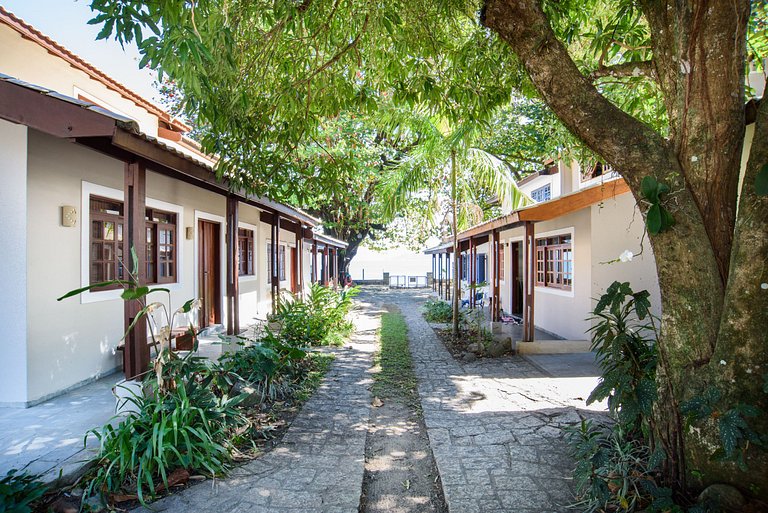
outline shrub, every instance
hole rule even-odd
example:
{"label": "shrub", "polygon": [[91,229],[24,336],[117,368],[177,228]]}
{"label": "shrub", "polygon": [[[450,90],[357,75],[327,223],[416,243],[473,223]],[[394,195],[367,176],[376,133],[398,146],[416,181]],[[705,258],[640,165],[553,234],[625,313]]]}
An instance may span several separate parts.
{"label": "shrub", "polygon": [[134,489],[140,502],[144,503],[168,486],[168,475],[174,470],[180,468],[213,476],[223,474],[230,460],[231,446],[228,440],[230,431],[244,420],[236,407],[240,399],[216,395],[217,387],[212,384],[216,373],[208,372],[203,359],[192,357],[179,358],[165,351],[158,359],[166,364],[161,366],[156,363],[157,374],[150,375],[145,382],[145,393],[128,399],[136,405],[137,411],[124,418],[115,426],[108,424],[99,430],[90,431],[100,440],[101,446],[96,461],[96,467],[86,487],[85,496],[99,495],[103,498],[111,494],[132,494]]}
{"label": "shrub", "polygon": [[39,476],[29,474],[25,472],[20,473],[15,469],[11,469],[4,477],[0,478],[0,512],[5,513],[30,513],[34,510],[36,502],[43,496],[47,489],[46,485],[39,481]]}
{"label": "shrub", "polygon": [[653,405],[657,397],[655,378],[657,362],[654,319],[650,312],[649,292],[645,291],[634,292],[628,283],[614,282],[597,303],[591,319],[597,321],[591,329],[593,349],[596,353],[602,373],[598,384],[587,400],[587,404],[607,398],[609,411],[614,421],[612,427],[594,427],[591,422],[582,422],[581,427],[568,429],[571,452],[577,463],[574,474],[579,502],[575,505],[584,511],[634,511],[650,507],[652,511],[676,511],[671,490],[657,485],[660,476],[656,468],[665,456],[661,448],[651,449],[654,445],[650,425]]}
{"label": "shrub", "polygon": [[281,300],[275,313],[270,320],[279,324],[279,338],[291,346],[338,345],[343,342],[342,338],[351,332],[352,325],[346,318],[352,306],[352,298],[359,294],[359,289],[355,287],[338,291],[313,283],[306,298],[294,296]]}
{"label": "shrub", "polygon": [[293,394],[295,385],[302,380],[309,364],[307,352],[300,349],[283,344],[274,334],[268,333],[265,338],[250,345],[243,345],[240,350],[222,355],[219,360],[223,372],[231,373],[248,383],[260,396],[260,402],[282,400],[287,398]]}
{"label": "shrub", "polygon": [[424,306],[424,317],[428,322],[447,323],[452,321],[452,307],[448,302],[437,300],[428,300]]}

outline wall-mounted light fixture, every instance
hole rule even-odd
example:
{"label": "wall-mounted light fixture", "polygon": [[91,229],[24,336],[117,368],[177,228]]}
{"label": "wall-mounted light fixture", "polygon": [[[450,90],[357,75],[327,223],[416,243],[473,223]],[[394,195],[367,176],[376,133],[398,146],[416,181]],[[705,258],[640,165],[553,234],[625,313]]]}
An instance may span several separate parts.
{"label": "wall-mounted light fixture", "polygon": [[61,225],[64,227],[72,227],[76,226],[77,222],[77,210],[75,206],[61,206]]}
{"label": "wall-mounted light fixture", "polygon": [[194,238],[194,228],[192,227],[186,227],[185,230],[185,236],[186,240],[193,240]]}

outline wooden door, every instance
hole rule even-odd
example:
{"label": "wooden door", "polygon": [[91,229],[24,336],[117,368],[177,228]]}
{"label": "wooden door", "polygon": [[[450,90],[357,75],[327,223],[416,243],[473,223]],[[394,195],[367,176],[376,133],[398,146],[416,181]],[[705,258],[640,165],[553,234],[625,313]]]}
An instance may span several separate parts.
{"label": "wooden door", "polygon": [[521,242],[513,242],[511,245],[512,283],[512,298],[511,313],[520,317],[523,312],[523,254]]}
{"label": "wooden door", "polygon": [[220,271],[221,267],[220,242],[220,224],[199,219],[198,232],[199,236],[198,255],[198,272],[199,294],[202,301],[200,320],[201,328],[214,324],[222,323],[221,308],[221,296]]}
{"label": "wooden door", "polygon": [[291,248],[291,254],[290,252],[291,260],[291,290],[294,294],[299,292],[298,281],[298,255],[297,248]]}

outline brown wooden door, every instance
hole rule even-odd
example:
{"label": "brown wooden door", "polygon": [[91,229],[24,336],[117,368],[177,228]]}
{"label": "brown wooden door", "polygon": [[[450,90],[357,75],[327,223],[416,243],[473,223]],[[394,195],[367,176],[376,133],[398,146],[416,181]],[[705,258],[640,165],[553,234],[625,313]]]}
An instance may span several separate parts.
{"label": "brown wooden door", "polygon": [[294,293],[298,293],[298,253],[297,248],[291,248],[291,291]]}
{"label": "brown wooden door", "polygon": [[199,288],[199,294],[202,301],[200,321],[202,327],[221,323],[221,303],[220,264],[221,260],[220,249],[220,224],[199,219],[198,231],[199,237],[198,256],[199,260],[198,265],[199,274],[198,278]]}

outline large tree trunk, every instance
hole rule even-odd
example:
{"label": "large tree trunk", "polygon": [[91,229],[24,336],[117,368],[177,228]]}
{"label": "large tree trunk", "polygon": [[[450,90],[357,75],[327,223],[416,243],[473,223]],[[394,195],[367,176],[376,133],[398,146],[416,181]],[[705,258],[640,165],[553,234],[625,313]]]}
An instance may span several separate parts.
{"label": "large tree trunk", "polygon": [[[715,386],[726,394],[720,412],[740,402],[766,407],[760,387],[768,359],[765,348],[768,304],[768,293],[759,286],[765,279],[768,246],[766,242],[766,198],[757,196],[752,185],[758,168],[766,162],[765,105],[756,130],[765,135],[754,145],[736,220],[737,188],[745,124],[743,115],[746,22],[749,14],[749,0],[726,2],[655,0],[642,3],[652,34],[655,68],[670,119],[670,137],[664,139],[647,126],[615,107],[584,77],[553,32],[538,0],[487,0],[483,22],[509,43],[524,65],[538,91],[562,122],[624,177],[638,200],[642,178],[652,175],[672,188],[664,203],[677,222],[672,229],[651,237],[662,296],[659,383],[660,399],[657,403],[657,435],[668,452],[668,474],[672,482],[684,488],[686,478],[695,476],[700,485],[716,482],[729,482],[749,493],[768,493],[767,453],[753,448],[747,451],[748,472],[743,472],[733,463],[710,460],[712,448],[720,445],[714,416],[706,429],[684,431],[679,415],[679,404]],[[751,365],[751,380],[745,366]]]}

